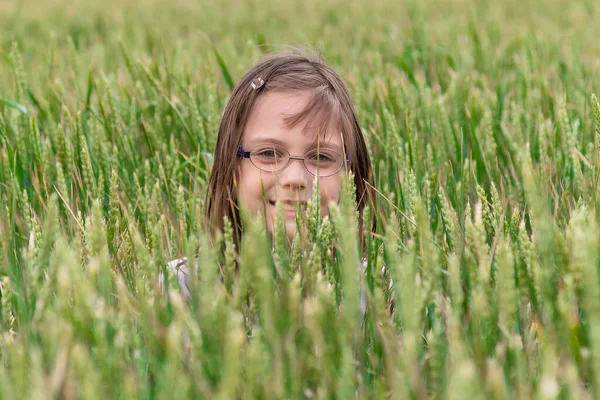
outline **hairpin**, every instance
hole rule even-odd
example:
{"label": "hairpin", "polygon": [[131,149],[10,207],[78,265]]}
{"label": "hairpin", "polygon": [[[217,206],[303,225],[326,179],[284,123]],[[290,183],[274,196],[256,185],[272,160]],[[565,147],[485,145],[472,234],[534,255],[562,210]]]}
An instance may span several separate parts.
{"label": "hairpin", "polygon": [[255,90],[260,88],[263,86],[265,82],[261,77],[256,77],[258,78],[253,79],[251,83],[251,87]]}

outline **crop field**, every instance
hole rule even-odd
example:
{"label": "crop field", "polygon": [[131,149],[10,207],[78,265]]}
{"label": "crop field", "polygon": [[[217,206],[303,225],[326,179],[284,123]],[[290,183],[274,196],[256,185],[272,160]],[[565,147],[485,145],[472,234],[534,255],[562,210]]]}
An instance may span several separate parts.
{"label": "crop field", "polygon": [[[158,1],[10,0],[0,2],[0,399],[298,399],[589,399],[600,398],[600,106],[600,10],[598,1],[343,0]],[[377,205],[364,211],[378,220],[375,235],[365,226],[367,269],[363,272],[353,183],[345,179],[340,203],[331,207],[330,218],[319,218],[317,203],[309,204],[303,231],[289,247],[281,230],[270,241],[260,220],[245,218],[243,240],[235,245],[230,223],[216,238],[208,234],[204,215],[206,190],[222,111],[234,85],[251,66],[267,54],[286,51],[317,52],[341,75],[352,94],[374,167]],[[198,248],[198,273],[191,273],[191,299],[187,301],[166,262],[184,256],[192,259]],[[366,297],[366,314],[361,315],[361,287]]]}

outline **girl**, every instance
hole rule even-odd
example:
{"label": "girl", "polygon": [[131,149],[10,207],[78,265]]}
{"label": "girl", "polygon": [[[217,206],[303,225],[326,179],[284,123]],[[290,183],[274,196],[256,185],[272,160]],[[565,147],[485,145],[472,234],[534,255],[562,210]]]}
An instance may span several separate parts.
{"label": "girl", "polygon": [[[268,232],[273,233],[276,206],[279,201],[283,207],[286,231],[290,243],[295,233],[295,214],[312,197],[313,181],[318,176],[322,217],[328,215],[328,201],[338,202],[343,168],[346,164],[354,173],[360,232],[362,242],[362,212],[366,204],[374,205],[373,177],[371,164],[362,132],[348,91],[338,74],[321,59],[292,54],[285,54],[268,57],[248,71],[235,88],[225,110],[219,129],[207,196],[207,215],[213,233],[222,230],[225,215],[234,225],[234,242],[238,245],[243,232],[238,208],[243,205],[251,214],[260,214],[266,219]],[[188,271],[185,258],[169,262],[169,266],[176,274],[186,296],[190,295],[186,282]],[[375,226],[374,219],[371,226],[374,232]]]}

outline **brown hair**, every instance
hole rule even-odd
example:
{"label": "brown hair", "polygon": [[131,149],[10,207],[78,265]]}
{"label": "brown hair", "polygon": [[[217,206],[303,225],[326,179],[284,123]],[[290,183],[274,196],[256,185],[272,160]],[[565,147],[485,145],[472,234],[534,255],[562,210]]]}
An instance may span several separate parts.
{"label": "brown hair", "polygon": [[307,128],[317,128],[320,132],[327,131],[323,127],[333,120],[341,131],[346,153],[350,156],[350,168],[355,176],[357,207],[359,214],[359,229],[363,245],[362,230],[362,212],[366,204],[371,204],[373,212],[372,231],[375,232],[374,183],[372,168],[365,142],[349,92],[338,74],[318,56],[312,57],[288,53],[268,57],[250,69],[236,86],[227,104],[220,124],[214,156],[214,163],[209,179],[206,213],[212,230],[223,231],[223,217],[227,216],[234,226],[234,241],[238,246],[242,231],[235,185],[239,160],[236,156],[246,124],[257,98],[265,93],[276,90],[299,90],[312,92],[312,99],[303,111],[285,119],[289,126],[293,126],[309,117],[316,117],[313,121],[320,121],[318,126],[313,125]]}

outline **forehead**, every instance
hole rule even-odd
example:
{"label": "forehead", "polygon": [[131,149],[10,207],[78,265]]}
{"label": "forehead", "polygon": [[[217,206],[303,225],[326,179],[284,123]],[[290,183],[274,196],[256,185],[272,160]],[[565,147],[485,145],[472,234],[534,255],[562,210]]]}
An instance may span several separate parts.
{"label": "forehead", "polygon": [[[314,123],[315,118],[327,118],[332,116],[310,116],[292,126],[286,120],[305,111],[312,97],[311,91],[280,90],[269,92],[258,98],[254,105],[246,124],[242,138],[242,143],[246,146],[252,146],[267,141],[278,142],[286,147],[298,149],[312,147],[319,145],[336,148],[343,152],[343,139],[340,131],[335,127],[339,125],[333,121],[324,121],[325,123]],[[327,127],[325,133],[318,126]]]}

